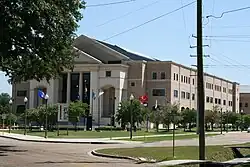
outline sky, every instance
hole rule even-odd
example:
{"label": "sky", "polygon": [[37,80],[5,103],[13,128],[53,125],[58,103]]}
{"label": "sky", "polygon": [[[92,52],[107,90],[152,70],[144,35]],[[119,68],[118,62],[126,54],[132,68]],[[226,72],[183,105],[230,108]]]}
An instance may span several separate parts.
{"label": "sky", "polygon": [[[207,19],[206,16],[210,15],[219,16],[224,12],[246,7],[250,6],[249,0],[203,0],[203,34],[204,38],[203,45],[209,45],[209,47],[204,47],[204,54],[211,57],[204,57],[204,71],[239,83],[245,85],[250,83],[250,59],[248,59],[250,39],[250,25],[249,21],[250,9],[233,12],[224,14],[222,18],[216,19],[211,17]],[[196,49],[189,46],[196,46],[196,38],[191,36],[196,36],[196,3],[182,9],[153,21],[140,27],[117,36],[106,41],[106,42],[117,45],[142,54],[162,60],[171,60],[189,66],[196,64],[196,58],[189,55],[196,55]],[[79,28],[76,35],[83,34],[99,40],[103,40],[137,26],[157,17],[172,11],[194,1],[192,0],[135,0],[127,3],[105,6],[91,7],[91,5],[116,2],[122,0],[86,0],[88,7],[82,12],[84,17],[79,23]],[[11,88],[7,81],[8,78],[2,73],[0,73],[0,93],[3,92],[11,93]]]}

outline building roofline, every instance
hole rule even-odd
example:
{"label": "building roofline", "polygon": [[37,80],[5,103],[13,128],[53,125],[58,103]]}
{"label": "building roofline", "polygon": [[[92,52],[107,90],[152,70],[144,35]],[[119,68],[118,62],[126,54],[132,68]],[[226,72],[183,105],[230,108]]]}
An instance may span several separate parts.
{"label": "building roofline", "polygon": [[[184,64],[180,64],[172,61],[151,61],[147,63],[153,63],[151,64],[155,63],[155,64],[163,62],[168,63],[170,63],[184,68],[197,72],[197,69],[183,65]],[[226,82],[238,85],[240,85],[240,83],[231,81],[223,78],[219,77],[218,76],[207,73],[204,72],[204,75],[212,77]]]}

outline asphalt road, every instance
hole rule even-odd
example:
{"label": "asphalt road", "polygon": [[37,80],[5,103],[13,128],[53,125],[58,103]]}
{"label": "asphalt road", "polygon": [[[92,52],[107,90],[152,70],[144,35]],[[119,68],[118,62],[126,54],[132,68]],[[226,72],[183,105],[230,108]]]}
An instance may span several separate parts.
{"label": "asphalt road", "polygon": [[0,138],[0,166],[3,167],[132,167],[153,166],[151,165],[140,165],[136,164],[132,161],[124,160],[112,159],[102,158],[91,156],[89,152],[94,149],[98,148],[113,147],[119,147],[119,145],[101,145],[79,144],[59,144],[45,143],[25,142],[17,141],[9,139]]}

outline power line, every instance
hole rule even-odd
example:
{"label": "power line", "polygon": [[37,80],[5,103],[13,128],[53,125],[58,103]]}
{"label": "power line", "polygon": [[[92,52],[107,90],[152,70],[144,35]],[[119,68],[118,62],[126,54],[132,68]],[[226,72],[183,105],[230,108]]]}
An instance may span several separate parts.
{"label": "power line", "polygon": [[236,12],[244,10],[250,9],[250,6],[242,8],[240,8],[236,9],[223,12],[222,13],[220,16],[209,15],[205,17],[208,18],[212,17],[210,18],[216,18],[217,19],[221,18],[226,14],[234,12]]}
{"label": "power line", "polygon": [[242,42],[246,43],[250,42],[250,40],[234,40],[220,39],[216,39],[208,38],[203,39],[205,40],[209,40],[216,41],[229,42]]}
{"label": "power line", "polygon": [[[186,33],[188,34],[187,26],[186,21],[184,9],[182,7],[182,16],[185,29]],[[189,35],[188,37],[188,42],[189,46],[191,46],[190,37]],[[183,4],[183,0],[180,0],[181,4],[181,6],[185,5]]]}
{"label": "power line", "polygon": [[202,37],[209,38],[250,38],[250,35],[210,35],[206,36],[204,36]]}
{"label": "power line", "polygon": [[154,5],[160,2],[162,0],[159,0],[155,1],[146,5],[144,5],[144,6],[133,11],[131,11],[129,12],[114,18],[107,21],[96,26],[99,27],[100,27],[112,22],[120,19],[130,15],[141,10],[145,9]]}
{"label": "power line", "polygon": [[107,6],[120,4],[132,2],[137,1],[135,0],[122,0],[124,1],[119,1],[107,3],[100,4],[86,5],[86,8],[92,7],[96,7]]}
{"label": "power line", "polygon": [[195,3],[197,1],[194,1],[190,3],[180,7],[174,10],[159,16],[145,22],[141,24],[131,28],[124,31],[111,36],[103,40],[104,41],[106,41],[113,38],[126,33],[138,28],[143,26],[154,21],[166,16],[173,13],[178,11],[181,10],[181,9],[191,5]]}

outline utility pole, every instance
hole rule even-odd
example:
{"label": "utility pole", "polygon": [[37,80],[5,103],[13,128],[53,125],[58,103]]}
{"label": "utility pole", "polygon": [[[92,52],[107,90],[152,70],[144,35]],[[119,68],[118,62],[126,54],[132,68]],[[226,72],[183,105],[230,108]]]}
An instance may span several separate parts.
{"label": "utility pole", "polygon": [[204,87],[203,68],[203,51],[202,32],[202,0],[197,0],[197,65],[198,79],[197,83],[198,91],[198,96],[199,98],[197,99],[199,112],[199,159],[201,160],[205,160],[205,142],[204,117],[204,109],[205,111],[204,102]]}

